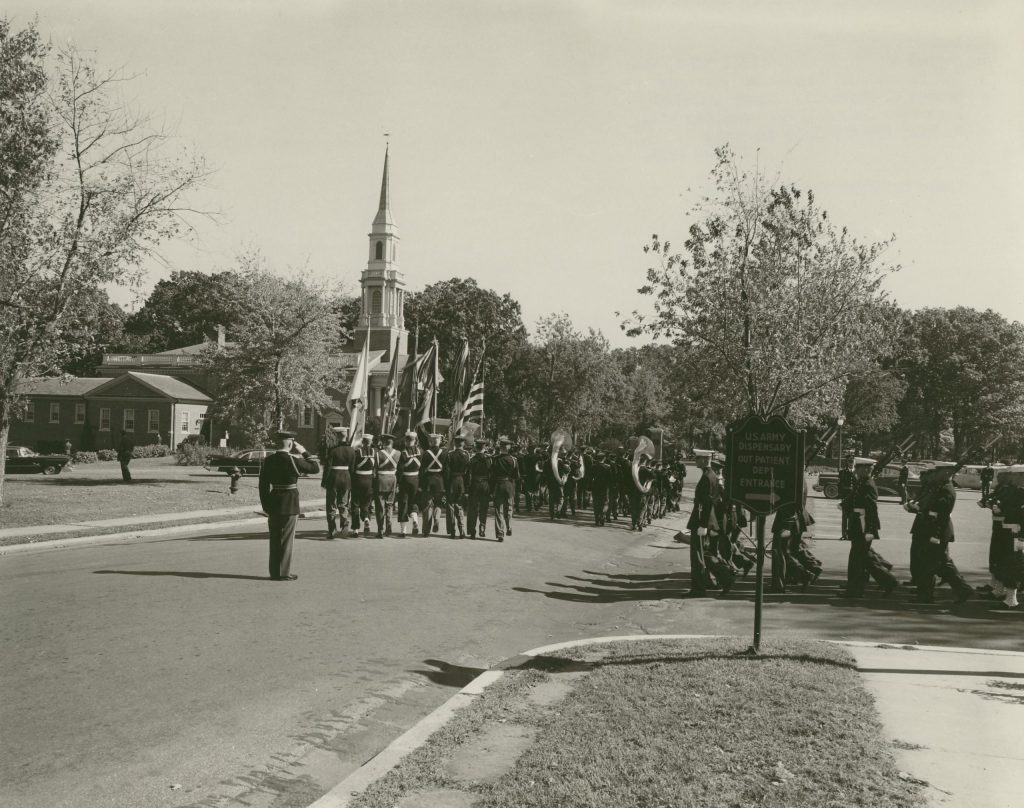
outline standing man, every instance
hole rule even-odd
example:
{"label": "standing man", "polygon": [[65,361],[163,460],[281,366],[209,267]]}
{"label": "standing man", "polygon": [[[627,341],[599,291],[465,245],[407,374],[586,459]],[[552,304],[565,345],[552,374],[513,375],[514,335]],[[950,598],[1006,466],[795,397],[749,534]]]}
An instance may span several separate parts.
{"label": "standing man", "polygon": [[517,461],[510,453],[511,440],[504,435],[498,438],[499,451],[492,464],[491,471],[492,492],[495,509],[495,534],[498,542],[503,542],[505,534],[511,536],[511,513],[515,492],[515,485],[520,475]]}
{"label": "standing man", "polygon": [[281,431],[275,434],[277,449],[262,465],[259,477],[259,492],[262,509],[267,514],[269,537],[269,574],[273,581],[289,581],[297,579],[297,575],[290,573],[292,547],[299,510],[298,480],[301,473],[317,474],[320,470],[318,464],[300,444],[294,440],[293,433]]}
{"label": "standing man", "polygon": [[429,446],[421,453],[420,486],[424,514],[423,535],[428,536],[432,532],[439,532],[439,510],[445,497],[444,464],[443,453],[440,447],[441,434],[433,433],[428,438]]}
{"label": "standing man", "polygon": [[447,452],[444,457],[445,487],[447,500],[446,511],[446,521],[449,537],[454,538],[457,527],[459,538],[465,538],[464,517],[465,501],[467,492],[466,479],[468,475],[470,458],[464,447],[466,440],[465,435],[455,435],[453,439],[454,448]]}
{"label": "standing man", "polygon": [[379,436],[381,447],[376,454],[376,472],[374,485],[377,532],[377,537],[382,539],[386,531],[389,536],[392,532],[391,520],[397,491],[397,474],[400,458],[399,450],[393,448],[394,437],[386,433]]}
{"label": "standing man", "polygon": [[374,493],[374,482],[376,474],[376,454],[372,447],[373,435],[363,434],[360,447],[356,448],[353,466],[352,496],[353,510],[353,528],[361,523],[364,536],[370,536],[370,511]]}
{"label": "standing man", "polygon": [[850,501],[852,494],[855,475],[854,468],[854,458],[851,454],[845,458],[843,466],[838,475],[838,493],[840,501],[841,516],[841,540],[849,540],[849,515],[851,506]]}
{"label": "standing man", "polygon": [[903,460],[899,473],[897,484],[901,499],[901,504],[907,504],[909,497],[908,492],[909,470],[907,463]]}
{"label": "standing man", "polygon": [[398,482],[398,519],[401,536],[406,536],[406,525],[411,519],[412,523],[412,535],[416,536],[419,532],[419,494],[421,459],[417,451],[418,437],[415,431],[408,431],[405,436],[404,446],[400,456]]}
{"label": "standing man", "polygon": [[468,500],[467,508],[469,538],[486,537],[486,521],[491,488],[491,475],[492,459],[487,452],[487,441],[479,438],[476,442],[476,452],[471,458],[469,464]]}
{"label": "standing man", "polygon": [[988,503],[990,496],[991,483],[994,477],[994,470],[990,462],[987,462],[984,468],[980,471],[981,493],[981,502],[982,506]]}
{"label": "standing man", "polygon": [[355,451],[347,444],[348,427],[340,426],[331,428],[338,443],[334,446],[326,449],[324,457],[324,472],[322,482],[326,496],[327,539],[333,540],[337,531],[344,537],[349,524],[348,517],[351,504],[352,482],[352,469],[355,459]]}
{"label": "standing man", "polygon": [[129,463],[133,459],[134,443],[126,434],[122,433],[121,437],[117,450],[117,458],[120,464],[122,475],[123,482],[132,482],[132,477],[129,468]]}

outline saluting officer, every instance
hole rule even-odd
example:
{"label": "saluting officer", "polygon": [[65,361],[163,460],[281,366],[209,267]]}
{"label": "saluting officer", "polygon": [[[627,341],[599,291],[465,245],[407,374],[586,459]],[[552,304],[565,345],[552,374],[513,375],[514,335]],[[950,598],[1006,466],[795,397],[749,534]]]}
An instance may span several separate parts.
{"label": "saluting officer", "polygon": [[419,535],[419,495],[421,459],[417,450],[418,438],[417,433],[413,431],[408,431],[405,436],[404,447],[400,455],[398,481],[398,518],[401,536],[406,536],[406,524],[411,520],[412,524],[412,535]]}
{"label": "saluting officer", "polygon": [[344,536],[349,523],[348,518],[351,501],[351,472],[356,453],[347,443],[348,428],[342,426],[331,428],[339,443],[325,451],[323,484],[326,494],[327,539],[333,539],[337,531]]}
{"label": "saluting officer", "polygon": [[465,435],[455,435],[453,439],[454,448],[445,453],[443,460],[444,464],[445,486],[447,500],[446,511],[446,523],[449,536],[454,538],[457,527],[459,538],[465,538],[464,517],[465,500],[467,491],[466,478],[469,468],[469,456],[464,447],[466,440]]}
{"label": "saluting officer", "polygon": [[376,454],[376,472],[374,485],[377,532],[377,538],[383,538],[385,531],[389,536],[392,532],[392,516],[397,490],[397,472],[399,464],[400,454],[393,446],[394,439],[392,435],[384,433],[380,435],[378,439],[382,445]]}
{"label": "saluting officer", "polygon": [[444,467],[443,453],[440,447],[441,434],[433,433],[428,437],[429,445],[421,454],[420,483],[420,488],[424,514],[423,535],[427,536],[432,532],[439,532],[439,510],[445,496]]}
{"label": "saluting officer", "polygon": [[297,579],[297,575],[290,573],[292,547],[299,510],[298,480],[301,473],[315,474],[321,471],[317,462],[295,439],[293,433],[281,431],[274,434],[278,445],[276,450],[264,463],[259,474],[259,492],[262,509],[267,514],[269,538],[269,574],[271,579],[277,581],[289,581]]}
{"label": "saluting officer", "polygon": [[468,528],[469,537],[473,538],[486,536],[486,524],[491,486],[491,474],[492,458],[487,452],[488,445],[486,440],[480,439],[476,441],[476,452],[471,458],[469,464],[468,502],[467,506]]}
{"label": "saluting officer", "polygon": [[374,494],[374,481],[376,469],[376,456],[372,447],[373,435],[364,434],[360,445],[355,451],[355,456],[353,464],[353,485],[352,494],[354,527],[361,523],[364,536],[370,536],[370,511]]}
{"label": "saluting officer", "polygon": [[511,536],[511,513],[515,492],[515,485],[520,475],[517,461],[510,453],[511,440],[504,436],[498,438],[499,451],[492,463],[491,471],[492,493],[495,510],[495,534],[498,542],[503,542],[505,534]]}

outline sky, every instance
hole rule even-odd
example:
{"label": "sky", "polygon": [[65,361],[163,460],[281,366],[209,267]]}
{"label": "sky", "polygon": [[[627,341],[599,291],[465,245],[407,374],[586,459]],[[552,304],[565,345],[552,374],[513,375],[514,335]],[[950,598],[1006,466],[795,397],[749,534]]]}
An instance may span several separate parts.
{"label": "sky", "polygon": [[411,291],[454,276],[518,299],[528,328],[547,313],[565,311],[579,328],[599,328],[616,347],[639,343],[622,334],[616,312],[650,308],[637,292],[649,262],[642,249],[653,233],[681,245],[690,222],[686,212],[709,187],[715,148],[728,142],[743,160],[813,192],[830,217],[864,240],[897,239],[887,258],[903,266],[885,288],[904,308],[967,305],[1024,322],[1024,92],[1024,3],[995,0],[899,2],[658,2],[651,0],[356,2],[236,0],[5,0],[3,12],[19,27],[37,17],[44,35],[94,52],[100,64],[140,74],[130,85],[131,99],[204,155],[217,172],[197,202],[222,213],[219,224],[199,220],[194,242],[164,247],[165,264],[150,265],[147,290],[172,270],[230,270],[239,252],[256,246],[280,272],[303,265],[354,290],[368,258],[367,235],[377,206],[385,142],[389,134],[392,210],[401,240],[399,263]]}

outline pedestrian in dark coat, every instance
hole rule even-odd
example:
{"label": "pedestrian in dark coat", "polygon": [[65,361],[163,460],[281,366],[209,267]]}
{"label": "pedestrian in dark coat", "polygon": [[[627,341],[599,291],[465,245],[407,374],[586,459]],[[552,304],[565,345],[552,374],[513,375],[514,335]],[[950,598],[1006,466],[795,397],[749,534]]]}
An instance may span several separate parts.
{"label": "pedestrian in dark coat", "polygon": [[123,482],[132,482],[132,477],[129,468],[129,463],[133,458],[134,442],[123,432],[117,450],[117,458],[121,468]]}
{"label": "pedestrian in dark coat", "polygon": [[320,472],[319,464],[294,438],[294,433],[281,431],[276,433],[277,449],[263,464],[259,477],[259,490],[261,505],[268,518],[269,544],[269,572],[271,580],[280,581],[295,580],[298,576],[290,572],[292,548],[299,508],[298,480],[301,473],[315,474]]}

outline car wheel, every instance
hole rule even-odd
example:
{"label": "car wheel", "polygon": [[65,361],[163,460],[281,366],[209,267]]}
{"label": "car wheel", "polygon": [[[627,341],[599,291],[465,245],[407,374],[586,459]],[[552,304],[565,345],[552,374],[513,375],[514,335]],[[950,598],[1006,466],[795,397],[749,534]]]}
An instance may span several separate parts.
{"label": "car wheel", "polygon": [[44,475],[54,475],[60,473],[60,467],[56,465],[51,464],[44,467],[43,472]]}
{"label": "car wheel", "polygon": [[827,484],[824,489],[824,494],[826,498],[833,499],[838,498],[839,494],[838,484]]}

